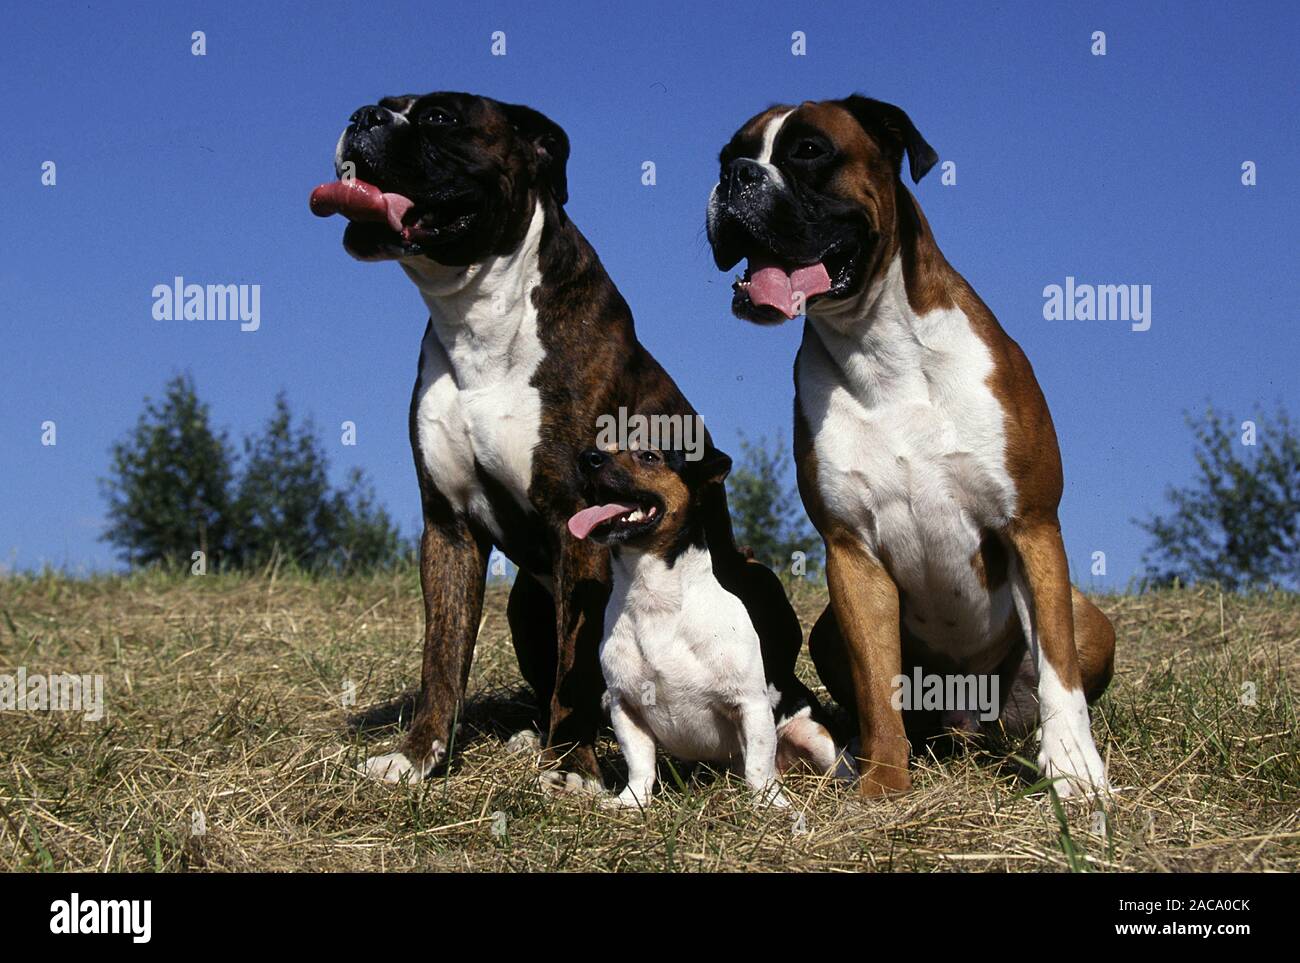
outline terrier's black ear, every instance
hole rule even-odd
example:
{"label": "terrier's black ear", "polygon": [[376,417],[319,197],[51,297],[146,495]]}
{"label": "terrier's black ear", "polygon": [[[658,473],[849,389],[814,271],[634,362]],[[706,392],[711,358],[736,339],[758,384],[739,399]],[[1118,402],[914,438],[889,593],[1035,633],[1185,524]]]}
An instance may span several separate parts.
{"label": "terrier's black ear", "polygon": [[725,480],[732,467],[732,461],[729,455],[718,449],[710,447],[706,450],[701,459],[694,461],[686,460],[686,470],[691,480],[699,485],[720,484]]}
{"label": "terrier's black ear", "polygon": [[938,162],[938,155],[928,142],[922,137],[908,115],[897,106],[855,94],[840,102],[850,111],[867,132],[877,139],[890,153],[896,172],[901,172],[902,154],[907,153],[911,178],[915,184]]}
{"label": "terrier's black ear", "polygon": [[561,206],[568,202],[566,170],[570,149],[568,136],[560,126],[541,113],[528,107],[520,105],[501,104],[509,121],[521,137],[531,142],[537,153],[539,173]]}

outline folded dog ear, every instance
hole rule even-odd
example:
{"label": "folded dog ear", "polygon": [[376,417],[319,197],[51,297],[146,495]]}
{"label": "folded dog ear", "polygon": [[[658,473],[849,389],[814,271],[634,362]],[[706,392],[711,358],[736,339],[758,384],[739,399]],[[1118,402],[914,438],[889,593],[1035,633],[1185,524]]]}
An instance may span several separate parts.
{"label": "folded dog ear", "polygon": [[901,163],[904,150],[908,156],[910,177],[916,184],[938,162],[938,155],[928,142],[922,137],[908,115],[897,106],[855,94],[841,102],[854,116],[863,127],[889,150],[896,169],[901,172]]}
{"label": "folded dog ear", "polygon": [[509,121],[521,137],[532,142],[537,153],[539,171],[559,204],[563,206],[568,200],[566,167],[570,149],[568,136],[560,126],[541,113],[528,107],[520,105],[502,104],[503,108]]}
{"label": "folded dog ear", "polygon": [[711,447],[706,450],[701,459],[686,462],[686,470],[694,481],[702,485],[719,484],[725,480],[732,467],[732,459],[724,451]]}

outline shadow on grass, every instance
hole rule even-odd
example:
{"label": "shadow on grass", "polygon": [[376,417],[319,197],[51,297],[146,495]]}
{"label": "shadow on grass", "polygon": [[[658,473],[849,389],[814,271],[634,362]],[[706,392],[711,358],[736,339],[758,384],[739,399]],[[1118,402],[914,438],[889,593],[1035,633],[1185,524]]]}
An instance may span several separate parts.
{"label": "shadow on grass", "polygon": [[[537,730],[538,711],[535,696],[526,685],[515,688],[500,687],[477,693],[466,702],[456,739],[457,750],[467,748],[487,737],[505,741],[521,730]],[[414,713],[419,693],[412,690],[397,699],[371,707],[347,719],[349,732],[367,739],[389,738],[407,728]]]}
{"label": "shadow on grass", "polygon": [[[909,719],[913,761],[927,757],[939,763],[970,755],[998,778],[1012,777],[1029,786],[1039,778],[1036,769],[1022,761],[1033,756],[1026,739],[989,731],[979,734],[945,731],[918,719]],[[535,695],[527,685],[513,687],[497,687],[474,694],[466,703],[449,760],[438,768],[437,772],[458,771],[461,753],[487,740],[503,744],[524,729],[539,734],[539,714]],[[348,731],[370,743],[393,738],[407,729],[416,707],[419,693],[414,689],[393,700],[369,708],[348,718]],[[728,775],[724,768],[672,759],[661,751],[658,766],[660,791],[678,794],[705,788]],[[626,784],[626,763],[616,748],[612,753],[603,753],[600,761],[607,788],[616,789]],[[837,734],[855,729],[851,715],[833,703],[828,703],[832,728]],[[601,736],[613,736],[607,724],[601,727]]]}

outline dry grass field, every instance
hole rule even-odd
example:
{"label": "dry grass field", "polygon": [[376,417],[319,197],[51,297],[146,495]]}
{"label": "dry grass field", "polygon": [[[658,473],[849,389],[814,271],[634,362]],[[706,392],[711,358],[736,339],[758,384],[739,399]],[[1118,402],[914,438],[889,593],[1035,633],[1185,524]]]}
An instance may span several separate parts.
{"label": "dry grass field", "polygon": [[[453,765],[418,787],[387,787],[364,781],[355,770],[369,751],[394,743],[417,676],[420,609],[415,575],[409,572],[360,578],[134,576],[76,581],[52,575],[0,579],[0,671],[102,673],[106,717],[93,723],[74,713],[0,712],[0,870],[836,871],[1033,870],[1300,870],[1300,742],[1297,738],[1297,680],[1300,673],[1300,597],[1287,593],[1223,597],[1212,589],[1098,598],[1120,636],[1116,681],[1094,713],[1094,730],[1118,792],[1100,817],[1091,803],[1059,803],[1027,777],[1015,757],[1033,758],[1033,746],[1004,746],[917,757],[913,793],[865,805],[844,785],[802,776],[787,783],[797,814],[756,810],[741,785],[708,771],[661,764],[667,787],[648,812],[608,811],[591,798],[541,793],[531,758],[509,754],[505,741],[530,716],[506,633],[504,588],[491,590]],[[824,589],[807,583],[792,590],[805,627],[823,605]],[[616,779],[619,753],[607,738],[603,755]]]}

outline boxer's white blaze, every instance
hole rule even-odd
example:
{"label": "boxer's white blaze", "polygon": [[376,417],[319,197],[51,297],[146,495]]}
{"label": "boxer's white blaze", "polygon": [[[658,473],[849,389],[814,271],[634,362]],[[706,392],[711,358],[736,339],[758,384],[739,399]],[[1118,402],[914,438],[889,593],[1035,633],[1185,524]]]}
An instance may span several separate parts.
{"label": "boxer's white blaze", "polygon": [[763,131],[762,140],[759,152],[755,160],[764,167],[769,176],[779,185],[784,185],[784,179],[780,171],[772,162],[774,146],[781,129],[793,110],[779,114],[768,121]]}
{"label": "boxer's white blaze", "polygon": [[539,203],[524,241],[516,251],[466,268],[447,268],[424,258],[405,259],[401,264],[423,294],[432,322],[422,344],[416,411],[416,430],[426,467],[436,487],[456,509],[477,518],[500,540],[502,532],[477,473],[476,463],[511,493],[519,504],[528,509],[534,450],[539,440],[542,404],[539,391],[530,382],[544,355],[537,328],[537,311],[530,293],[541,281],[538,253],[545,214]]}

